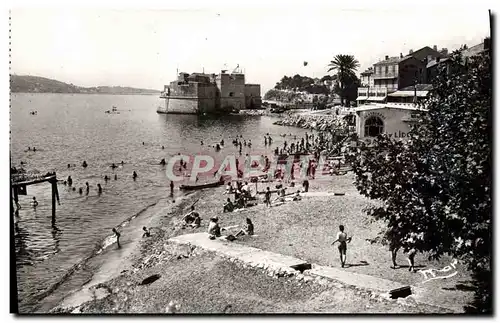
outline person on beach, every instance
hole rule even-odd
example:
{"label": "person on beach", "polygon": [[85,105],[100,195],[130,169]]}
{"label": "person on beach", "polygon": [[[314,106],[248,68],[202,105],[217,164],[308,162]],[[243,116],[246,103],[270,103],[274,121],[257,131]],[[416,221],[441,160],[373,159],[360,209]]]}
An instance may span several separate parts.
{"label": "person on beach", "polygon": [[137,180],[136,179],[138,176],[135,170],[133,173],[133,180]]}
{"label": "person on beach", "polygon": [[231,198],[227,198],[227,200],[225,204],[224,202],[223,209],[223,213],[230,212],[232,212],[234,209],[234,205],[230,199]]}
{"label": "person on beach", "polygon": [[111,164],[113,165],[109,166],[113,169],[117,168],[116,164],[114,163]]}
{"label": "person on beach", "polygon": [[233,193],[233,188],[231,184],[231,182],[228,182],[226,186],[226,190],[225,190],[224,194],[229,194]]}
{"label": "person on beach", "polygon": [[344,268],[346,260],[347,242],[351,242],[352,238],[352,236],[348,238],[347,234],[344,230],[344,225],[339,225],[339,230],[340,230],[337,234],[336,240],[331,244],[333,245],[337,242],[341,243],[340,244],[338,248],[339,249],[341,264],[342,268]]}
{"label": "person on beach", "polygon": [[189,225],[194,228],[197,228],[201,226],[201,219],[200,215],[197,212],[193,213],[194,220]]}
{"label": "person on beach", "polygon": [[33,202],[32,200],[31,205],[34,207],[32,208],[36,208],[38,205],[38,201],[37,203],[36,197],[33,197]]}
{"label": "person on beach", "polygon": [[150,237],[150,232],[147,228],[147,227],[144,226],[143,229],[144,232],[142,237],[144,238],[146,237]]}
{"label": "person on beach", "polygon": [[189,224],[193,222],[194,221],[196,216],[200,217],[199,216],[199,215],[195,210],[194,204],[193,206],[191,206],[190,212],[187,213],[182,219],[182,220],[185,224]]}
{"label": "person on beach", "polygon": [[309,182],[306,178],[303,182],[302,186],[303,186],[305,192],[308,192],[309,186]]}
{"label": "person on beach", "polygon": [[115,234],[118,248],[122,247],[121,246],[119,241],[121,234],[115,229],[117,228],[113,228],[112,231]]}
{"label": "person on beach", "polygon": [[269,187],[267,187],[267,189],[265,193],[265,202],[266,206],[271,207],[271,192]]}
{"label": "person on beach", "polygon": [[98,190],[98,194],[101,195],[102,193],[102,188],[100,184],[100,183],[97,184]]}
{"label": "person on beach", "polygon": [[68,186],[71,186],[72,184],[72,180],[71,176],[68,176],[67,180]]}
{"label": "person on beach", "polygon": [[252,219],[246,218],[246,228],[239,231],[236,235],[236,237],[243,235],[254,235],[254,226],[251,220]]}
{"label": "person on beach", "polygon": [[164,158],[160,161],[160,165],[165,166],[166,164],[166,162]]}
{"label": "person on beach", "polygon": [[220,237],[221,235],[221,231],[220,227],[218,223],[218,218],[216,217],[211,217],[210,220],[208,228],[209,239],[213,240],[217,237]]}
{"label": "person on beach", "polygon": [[109,178],[106,174],[104,178],[104,179],[106,183],[109,179]]}
{"label": "person on beach", "polygon": [[84,160],[82,164],[82,167],[85,168],[88,166],[87,162]]}

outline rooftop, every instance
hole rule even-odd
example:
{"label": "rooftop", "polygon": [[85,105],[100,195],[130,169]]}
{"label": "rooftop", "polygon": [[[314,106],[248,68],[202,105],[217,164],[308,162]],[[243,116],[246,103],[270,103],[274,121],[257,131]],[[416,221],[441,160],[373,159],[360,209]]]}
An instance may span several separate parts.
{"label": "rooftop", "polygon": [[403,57],[389,57],[388,59],[381,61],[378,62],[373,65],[394,64],[398,63],[409,58],[411,56],[407,56]]}

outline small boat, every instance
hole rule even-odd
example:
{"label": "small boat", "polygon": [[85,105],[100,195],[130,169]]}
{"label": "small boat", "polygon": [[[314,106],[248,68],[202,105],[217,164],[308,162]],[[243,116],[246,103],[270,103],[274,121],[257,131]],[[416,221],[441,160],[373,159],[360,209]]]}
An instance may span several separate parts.
{"label": "small boat", "polygon": [[224,181],[220,181],[216,182],[202,184],[188,185],[180,185],[179,189],[180,188],[182,190],[197,190],[201,189],[210,188],[216,187],[224,185]]}

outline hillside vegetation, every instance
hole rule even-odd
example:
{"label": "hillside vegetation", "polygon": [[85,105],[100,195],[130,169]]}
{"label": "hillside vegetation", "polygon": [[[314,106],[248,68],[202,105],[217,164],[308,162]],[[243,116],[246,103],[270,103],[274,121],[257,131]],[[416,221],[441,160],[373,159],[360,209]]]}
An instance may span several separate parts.
{"label": "hillside vegetation", "polygon": [[144,89],[128,87],[112,86],[82,87],[47,78],[37,76],[21,75],[11,75],[10,80],[10,88],[11,92],[32,93],[74,93],[93,94],[91,93],[100,94],[156,94],[161,92],[157,90]]}

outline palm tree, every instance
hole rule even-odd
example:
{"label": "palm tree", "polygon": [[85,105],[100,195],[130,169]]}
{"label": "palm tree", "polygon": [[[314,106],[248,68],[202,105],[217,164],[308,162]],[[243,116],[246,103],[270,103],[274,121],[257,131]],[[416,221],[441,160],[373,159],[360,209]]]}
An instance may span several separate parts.
{"label": "palm tree", "polygon": [[328,72],[335,70],[337,71],[337,78],[340,84],[341,94],[340,92],[341,100],[341,104],[344,105],[344,101],[345,93],[344,93],[346,85],[349,79],[355,79],[355,73],[357,69],[360,65],[353,55],[338,54],[334,58],[328,66],[329,66]]}

